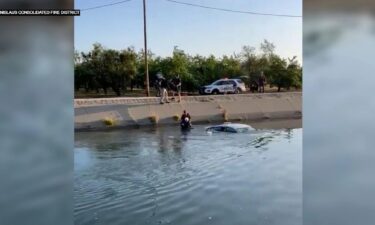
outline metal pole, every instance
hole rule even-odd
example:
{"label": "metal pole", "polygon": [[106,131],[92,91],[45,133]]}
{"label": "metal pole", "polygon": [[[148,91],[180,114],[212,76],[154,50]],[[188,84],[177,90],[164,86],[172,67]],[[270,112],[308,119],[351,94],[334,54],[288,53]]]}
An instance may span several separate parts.
{"label": "metal pole", "polygon": [[146,0],[143,0],[143,7],[144,25],[144,52],[145,56],[144,57],[145,62],[145,67],[146,85],[146,92],[147,96],[150,96],[149,81],[148,63],[147,54],[147,37],[146,20]]}

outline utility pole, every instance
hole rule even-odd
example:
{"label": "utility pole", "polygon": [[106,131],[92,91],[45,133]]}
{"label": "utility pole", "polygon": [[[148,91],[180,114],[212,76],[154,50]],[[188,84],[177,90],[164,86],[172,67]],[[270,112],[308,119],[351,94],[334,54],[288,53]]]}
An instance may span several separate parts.
{"label": "utility pole", "polygon": [[146,20],[146,0],[143,0],[143,7],[144,25],[144,53],[145,67],[146,85],[146,93],[148,97],[150,96],[149,81],[148,61],[147,56],[148,58],[147,51],[148,53],[147,46],[147,37]]}

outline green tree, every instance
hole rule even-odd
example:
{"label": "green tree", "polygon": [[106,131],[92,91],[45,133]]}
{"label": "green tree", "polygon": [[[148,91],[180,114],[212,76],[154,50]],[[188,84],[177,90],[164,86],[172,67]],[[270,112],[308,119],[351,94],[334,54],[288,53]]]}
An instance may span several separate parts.
{"label": "green tree", "polygon": [[285,59],[282,59],[278,56],[274,55],[271,60],[271,64],[267,72],[269,76],[270,80],[270,84],[273,85],[277,86],[279,91],[283,88],[290,89],[290,87],[294,87],[298,88],[301,87],[302,75],[302,71],[300,67],[297,62],[293,60],[289,60],[289,65]]}
{"label": "green tree", "polygon": [[264,40],[260,45],[260,48],[263,53],[263,57],[264,56],[268,58],[271,58],[274,54],[275,49],[275,45],[271,42],[265,39]]}
{"label": "green tree", "polygon": [[123,91],[126,91],[126,87],[130,85],[131,86],[131,90],[133,90],[134,81],[137,73],[138,62],[137,61],[137,54],[134,49],[133,47],[130,47],[125,50],[121,51],[119,55],[119,59],[120,67],[119,66],[121,77],[121,87]]}
{"label": "green tree", "polygon": [[241,64],[241,68],[243,72],[244,75],[248,77],[248,82],[257,82],[257,78],[256,76],[259,71],[258,64],[258,56],[256,55],[255,48],[250,46],[243,46],[240,55],[242,63]]}
{"label": "green tree", "polygon": [[288,58],[288,64],[287,69],[288,77],[290,77],[292,81],[292,83],[286,88],[290,88],[292,86],[297,89],[302,87],[302,69],[297,60],[296,61],[297,57],[295,56],[291,59]]}
{"label": "green tree", "polygon": [[239,58],[240,57],[230,56],[223,56],[223,57],[220,63],[223,69],[222,70],[222,76],[229,77],[227,78],[232,78],[241,76],[242,73],[241,68],[241,64]]}
{"label": "green tree", "polygon": [[[163,57],[157,56],[150,51],[147,52],[150,81],[150,86],[152,87],[157,73],[161,71],[168,80],[177,75],[181,76],[183,90],[192,91],[196,91],[199,86],[206,85],[218,79],[225,77],[231,78],[235,77],[248,78],[243,80],[246,82],[258,82],[259,75],[264,72],[267,81],[270,85],[277,86],[279,91],[283,88],[289,89],[290,87],[301,88],[302,84],[302,69],[297,60],[296,57],[286,60],[275,54],[275,44],[265,39],[260,45],[259,53],[256,52],[256,48],[249,46],[243,46],[240,54],[224,55],[220,58],[211,55],[207,57],[199,55],[192,56],[176,46],[174,48],[171,56],[167,57]],[[87,91],[95,90],[99,93],[102,89],[106,95],[110,87],[119,97],[126,91],[128,86],[132,91],[135,84],[138,87],[145,88],[144,50],[136,52],[133,46],[122,50],[106,49],[100,43],[95,43],[92,49],[87,53],[75,51],[74,56],[75,70],[75,90],[83,88]]]}

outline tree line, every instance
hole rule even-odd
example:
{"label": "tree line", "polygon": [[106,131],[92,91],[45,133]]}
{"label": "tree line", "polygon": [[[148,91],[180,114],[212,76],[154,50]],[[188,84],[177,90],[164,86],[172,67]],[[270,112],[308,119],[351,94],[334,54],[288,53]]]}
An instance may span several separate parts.
{"label": "tree line", "polygon": [[[207,57],[199,55],[192,56],[175,46],[171,57],[163,57],[157,56],[148,50],[148,61],[149,67],[150,87],[152,87],[157,73],[161,71],[167,80],[179,74],[182,81],[182,91],[196,92],[200,86],[207,85],[220,78],[240,78],[248,85],[252,82],[256,82],[263,71],[268,85],[277,87],[279,92],[282,88],[288,89],[292,88],[301,88],[302,82],[302,68],[296,57],[285,59],[276,54],[274,44],[265,39],[260,45],[258,50],[254,47],[244,45],[240,53],[235,53],[229,56],[225,55],[219,58],[212,55]],[[106,94],[110,89],[119,96],[134,88],[145,88],[144,50],[136,51],[133,46],[122,50],[117,50],[104,48],[101,44],[95,43],[88,53],[75,51],[75,69],[74,74],[76,91],[83,89],[88,92],[97,90],[98,94],[101,90]]]}

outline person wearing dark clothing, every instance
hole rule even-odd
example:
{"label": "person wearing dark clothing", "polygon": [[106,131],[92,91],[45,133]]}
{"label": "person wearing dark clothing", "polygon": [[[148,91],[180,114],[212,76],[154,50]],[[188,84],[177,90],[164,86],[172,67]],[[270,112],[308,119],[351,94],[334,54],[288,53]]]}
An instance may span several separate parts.
{"label": "person wearing dark clothing", "polygon": [[156,90],[156,97],[160,97],[161,96],[160,81],[159,79],[156,79],[154,83],[154,87]]}
{"label": "person wearing dark clothing", "polygon": [[156,75],[156,80],[155,78],[154,86],[156,90],[156,97],[161,97],[162,95],[161,83],[163,79],[165,79],[161,72],[158,72]]}
{"label": "person wearing dark clothing", "polygon": [[168,88],[168,84],[166,79],[161,79],[160,83],[160,87],[163,88],[167,89]]}
{"label": "person wearing dark clothing", "polygon": [[182,115],[181,116],[181,120],[180,122],[181,128],[191,128],[191,117],[189,113],[185,113],[187,112],[184,110]]}
{"label": "person wearing dark clothing", "polygon": [[176,92],[179,98],[178,102],[181,102],[181,80],[178,74],[177,76],[170,80],[172,81],[170,81],[171,87],[173,98],[173,100]]}
{"label": "person wearing dark clothing", "polygon": [[262,71],[260,78],[259,76],[259,78],[258,82],[259,88],[259,92],[263,92],[264,94],[264,89],[265,81],[266,83],[265,77]]}
{"label": "person wearing dark clothing", "polygon": [[249,84],[250,88],[250,90],[253,94],[255,91],[258,91],[258,83],[255,81],[251,81],[250,86]]}
{"label": "person wearing dark clothing", "polygon": [[184,110],[182,115],[181,116],[181,120],[182,122],[185,118],[187,114],[186,111],[186,110]]}

